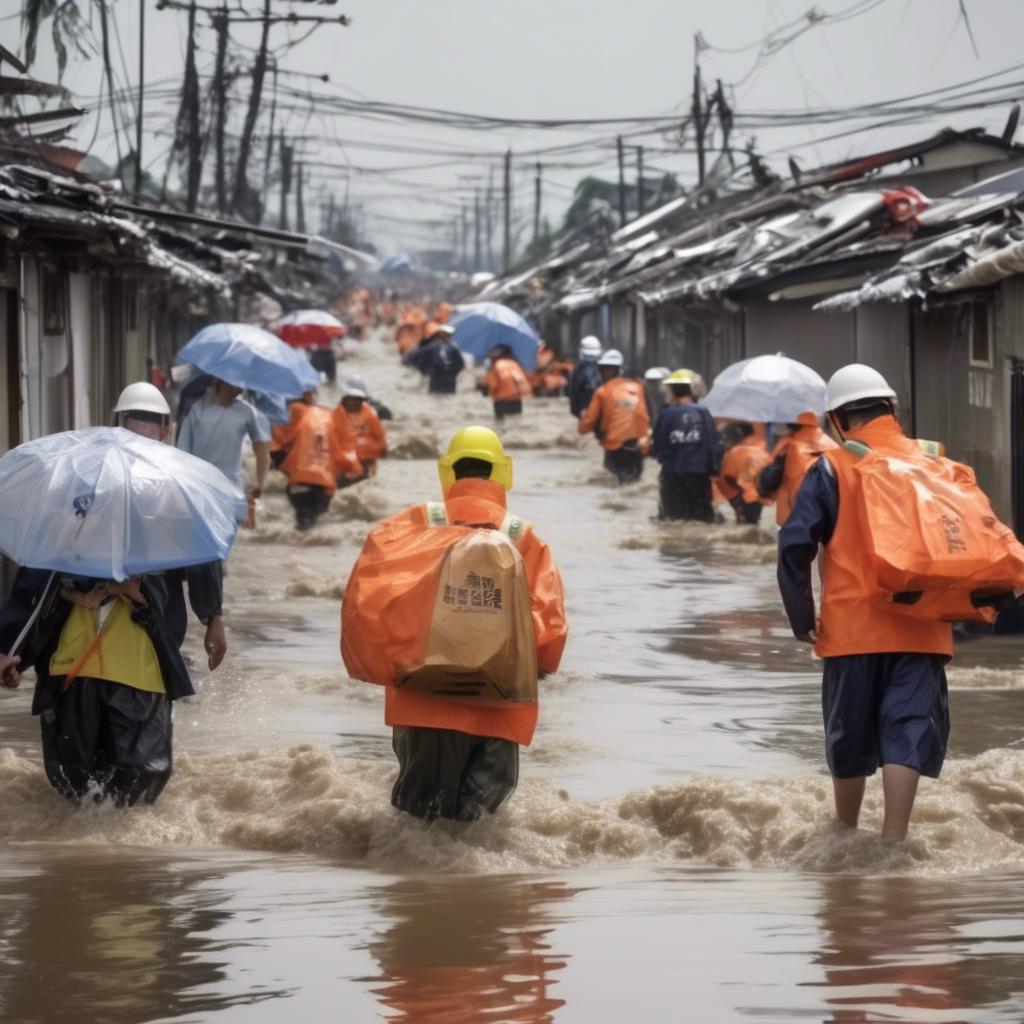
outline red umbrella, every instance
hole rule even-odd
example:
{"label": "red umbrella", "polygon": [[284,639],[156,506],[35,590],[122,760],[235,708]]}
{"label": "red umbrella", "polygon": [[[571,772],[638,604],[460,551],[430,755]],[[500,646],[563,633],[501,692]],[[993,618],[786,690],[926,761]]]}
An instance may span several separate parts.
{"label": "red umbrella", "polygon": [[326,311],[318,310],[298,310],[284,316],[276,323],[276,330],[279,337],[288,344],[300,348],[323,348],[329,346],[333,338],[344,336],[347,332],[343,323],[336,317]]}

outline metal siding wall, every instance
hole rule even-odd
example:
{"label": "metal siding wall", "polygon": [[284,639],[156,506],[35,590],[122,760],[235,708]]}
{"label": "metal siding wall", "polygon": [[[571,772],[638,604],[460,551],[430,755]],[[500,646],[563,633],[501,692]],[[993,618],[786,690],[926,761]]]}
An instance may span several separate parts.
{"label": "metal siding wall", "polygon": [[[73,426],[77,429],[94,424],[91,399],[94,375],[93,366],[94,353],[93,342],[93,284],[91,276],[81,273],[74,273],[69,276],[69,296],[73,375],[72,387],[73,397]],[[101,414],[96,422],[105,422]]]}
{"label": "metal siding wall", "polygon": [[873,367],[882,373],[899,396],[900,419],[908,430],[911,420],[912,391],[910,345],[910,311],[906,304],[878,303],[860,306],[855,310],[856,360]]}
{"label": "metal siding wall", "polygon": [[757,300],[746,306],[746,355],[750,357],[781,352],[812,367],[827,379],[836,369],[855,360],[856,348],[855,317],[853,313],[815,313],[810,303],[791,301],[770,302],[766,300]]}
{"label": "metal siding wall", "polygon": [[993,342],[994,369],[993,396],[995,417],[993,426],[992,447],[996,463],[996,476],[986,489],[998,515],[1006,523],[1013,523],[1013,502],[1011,468],[1011,452],[1013,444],[1024,445],[1024,438],[1011,438],[1010,380],[1010,357],[1024,358],[1024,278],[1017,277],[1004,281],[1000,287],[994,313]]}

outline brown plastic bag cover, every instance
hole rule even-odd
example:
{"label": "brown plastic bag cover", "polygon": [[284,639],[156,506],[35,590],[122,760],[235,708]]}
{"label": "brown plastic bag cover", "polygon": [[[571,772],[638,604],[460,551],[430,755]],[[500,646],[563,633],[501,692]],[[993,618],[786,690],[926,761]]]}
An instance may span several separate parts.
{"label": "brown plastic bag cover", "polygon": [[869,451],[854,464],[860,483],[860,511],[870,557],[869,562],[882,589],[895,593],[940,590],[1014,592],[1024,588],[1024,548],[993,512],[989,500],[977,485],[972,469],[948,459],[928,457],[906,459]]}
{"label": "brown plastic bag cover", "polygon": [[[522,557],[508,538],[497,530],[450,526],[427,528],[422,524],[408,523],[372,532],[347,584],[342,610],[342,655],[352,677],[385,685],[404,685],[419,690],[482,700],[536,701],[537,692],[537,639],[531,616],[529,591]],[[501,590],[501,609],[483,608],[484,594],[494,594],[485,579]],[[454,606],[445,602],[445,586],[454,587]],[[471,570],[481,582],[467,581]],[[465,606],[460,605],[463,590],[467,592]],[[479,594],[480,606],[474,605],[474,594]]]}

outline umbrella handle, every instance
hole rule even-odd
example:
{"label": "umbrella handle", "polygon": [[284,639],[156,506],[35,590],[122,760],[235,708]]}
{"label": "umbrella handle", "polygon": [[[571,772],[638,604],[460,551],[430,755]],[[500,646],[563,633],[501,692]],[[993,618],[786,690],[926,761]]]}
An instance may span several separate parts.
{"label": "umbrella handle", "polygon": [[21,646],[31,630],[42,611],[49,601],[56,576],[56,572],[52,571],[42,594],[25,625],[18,635],[7,654],[9,658],[17,655]]}

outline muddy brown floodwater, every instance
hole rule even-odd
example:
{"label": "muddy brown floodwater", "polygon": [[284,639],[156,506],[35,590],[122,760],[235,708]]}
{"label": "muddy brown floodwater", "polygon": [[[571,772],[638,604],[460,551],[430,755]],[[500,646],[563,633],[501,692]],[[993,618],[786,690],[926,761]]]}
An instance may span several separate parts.
{"label": "muddy brown floodwater", "polygon": [[[75,811],[48,789],[38,760],[36,723],[29,717],[30,685],[0,699],[0,1018],[5,1024],[324,1021],[487,1022],[809,1021],[1020,1022],[1024,1017],[1024,646],[1017,638],[962,643],[950,672],[953,724],[951,756],[940,782],[924,782],[908,843],[875,839],[880,811],[878,782],[870,782],[863,831],[845,834],[830,824],[830,787],[822,768],[816,663],[788,634],[775,592],[773,530],[655,523],[655,473],[625,489],[611,487],[592,439],[579,439],[562,401],[535,401],[504,436],[516,459],[513,505],[550,542],[565,575],[572,632],[561,672],[543,681],[541,720],[535,744],[524,753],[519,791],[495,818],[469,826],[427,825],[397,813],[387,801],[394,768],[379,689],[347,680],[337,652],[340,592],[367,529],[377,518],[438,495],[433,454],[464,421],[490,422],[489,404],[469,390],[450,399],[430,399],[380,342],[353,351],[348,362],[399,415],[390,432],[396,453],[371,482],[337,496],[328,517],[309,535],[297,535],[279,483],[269,495],[257,530],[239,536],[226,582],[230,656],[214,676],[196,668],[201,695],[176,707],[176,773],[157,806],[126,813],[94,806]],[[193,627],[187,649],[201,666],[200,634]]]}

